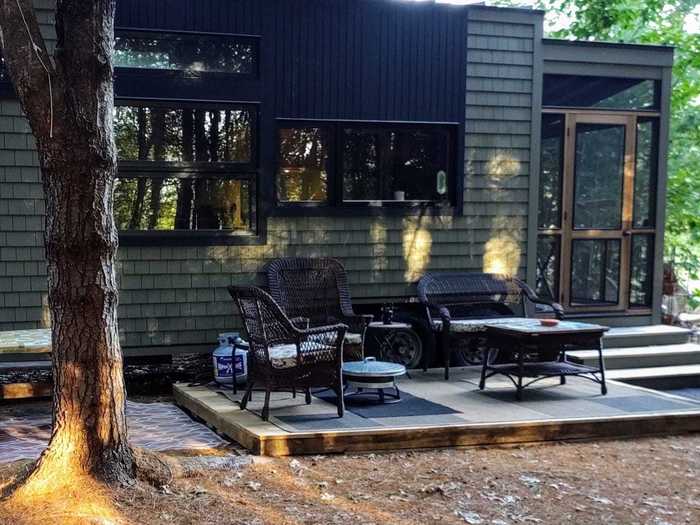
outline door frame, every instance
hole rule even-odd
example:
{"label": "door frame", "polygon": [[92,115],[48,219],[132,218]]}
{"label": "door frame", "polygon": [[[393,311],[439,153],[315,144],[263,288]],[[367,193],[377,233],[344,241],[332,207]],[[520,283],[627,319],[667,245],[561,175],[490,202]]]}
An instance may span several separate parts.
{"label": "door frame", "polygon": [[[650,117],[660,119],[660,112],[652,111],[626,111],[568,108],[542,108],[542,114],[559,114],[565,117],[561,189],[561,217],[559,229],[538,229],[538,235],[558,235],[560,240],[559,251],[558,300],[568,312],[581,314],[597,312],[604,313],[616,313],[633,312],[637,314],[651,313],[652,307],[629,307],[630,289],[631,250],[633,234],[650,234],[656,238],[658,223],[652,228],[633,228],[634,200],[634,182],[636,167],[637,123],[639,118]],[[573,219],[576,151],[575,152],[576,127],[578,123],[620,124],[625,126],[625,146],[620,228],[615,230],[574,230]],[[618,303],[614,305],[571,305],[571,266],[572,244],[575,239],[620,239],[620,274],[618,296]],[[657,171],[656,185],[652,190],[657,196],[659,180]]]}

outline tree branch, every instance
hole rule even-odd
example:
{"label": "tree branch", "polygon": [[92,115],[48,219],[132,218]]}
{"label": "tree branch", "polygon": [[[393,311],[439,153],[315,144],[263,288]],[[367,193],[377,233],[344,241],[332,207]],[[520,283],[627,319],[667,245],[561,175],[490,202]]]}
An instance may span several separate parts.
{"label": "tree branch", "polygon": [[23,109],[27,116],[33,131],[38,141],[47,140],[51,136],[53,107],[56,101],[51,88],[51,80],[55,73],[44,39],[41,33],[31,0],[0,0],[0,42],[6,66]]}

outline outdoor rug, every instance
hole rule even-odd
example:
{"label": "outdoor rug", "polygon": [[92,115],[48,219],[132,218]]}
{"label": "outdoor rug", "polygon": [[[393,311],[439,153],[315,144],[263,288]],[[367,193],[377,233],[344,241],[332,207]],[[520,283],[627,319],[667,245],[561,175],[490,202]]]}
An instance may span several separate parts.
{"label": "outdoor rug", "polygon": [[[128,401],[126,406],[130,442],[136,446],[158,451],[184,449],[205,449],[223,446],[227,442],[205,426],[194,421],[175,405],[168,403],[139,403]],[[37,459],[46,446],[51,434],[51,416],[47,414],[33,414],[25,417],[17,415],[0,420],[0,463],[26,459]]]}
{"label": "outdoor rug", "polygon": [[[272,392],[271,397],[269,422],[288,432],[312,432],[334,430],[359,430],[385,428],[389,426],[410,427],[422,424],[441,426],[464,423],[464,419],[459,417],[460,412],[451,408],[401,391],[401,402],[383,404],[363,399],[357,398],[346,401],[346,409],[343,418],[338,418],[336,403],[337,399],[334,393],[328,390],[319,390],[313,394],[312,403],[306,406],[303,392],[295,398],[288,392]],[[253,400],[248,404],[248,410],[261,417],[264,393],[254,392]],[[243,393],[233,394],[230,390],[219,389],[219,393],[225,396],[238,405]]]}
{"label": "outdoor rug", "polygon": [[[357,396],[346,399],[345,406],[346,410],[362,417],[371,419],[376,418],[447,415],[459,413],[458,411],[444,405],[436,403],[424,398],[414,396],[406,392],[401,392],[401,400],[397,403],[380,403],[371,397]],[[334,392],[327,390],[314,392],[315,396],[337,407],[337,397]]]}

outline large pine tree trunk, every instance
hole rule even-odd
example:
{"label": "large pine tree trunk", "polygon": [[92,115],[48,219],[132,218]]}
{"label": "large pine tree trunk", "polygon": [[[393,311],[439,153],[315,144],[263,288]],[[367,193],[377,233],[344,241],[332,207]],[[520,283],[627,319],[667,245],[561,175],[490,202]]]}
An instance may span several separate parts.
{"label": "large pine tree trunk", "polygon": [[117,329],[117,288],[115,266],[117,235],[112,209],[114,174],[113,152],[108,149],[94,151],[85,159],[74,154],[84,139],[79,132],[72,136],[66,136],[52,148],[54,155],[43,155],[44,186],[47,200],[46,249],[48,264],[49,303],[53,320],[54,419],[52,440],[41,462],[65,461],[69,457],[73,467],[108,481],[127,482],[133,473],[133,460],[127,441],[124,407],[125,393],[122,369],[122,358]]}
{"label": "large pine tree trunk", "polygon": [[52,317],[54,393],[54,424],[50,444],[25,485],[45,486],[58,483],[71,474],[87,474],[109,482],[129,482],[134,476],[134,460],[127,439],[122,359],[117,326],[117,294],[115,261],[118,239],[113,214],[113,190],[116,165],[116,155],[113,134],[113,99],[112,68],[114,0],[63,0],[57,3],[56,18],[57,44],[53,63],[48,56],[30,0],[0,0],[0,26],[4,56],[19,99],[36,138],[46,202],[46,225],[45,240],[48,269],[49,304]]}

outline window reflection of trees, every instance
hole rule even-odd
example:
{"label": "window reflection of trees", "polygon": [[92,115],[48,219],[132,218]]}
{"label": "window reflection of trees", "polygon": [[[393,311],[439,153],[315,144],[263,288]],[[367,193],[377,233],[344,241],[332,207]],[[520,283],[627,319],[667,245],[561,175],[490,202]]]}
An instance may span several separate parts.
{"label": "window reflection of trees", "polygon": [[593,124],[577,124],[576,129],[576,156],[575,167],[574,228],[612,229],[619,228],[621,224],[622,198],[622,187],[624,171],[625,137],[625,127],[621,125]]}
{"label": "window reflection of trees", "polygon": [[278,186],[278,197],[281,202],[302,202],[307,201],[322,202],[327,200],[328,184],[328,176],[327,165],[329,152],[327,134],[324,128],[282,128],[280,132]]}
{"label": "window reflection of trees", "polygon": [[564,115],[559,114],[543,115],[541,143],[541,169],[538,226],[544,229],[561,227],[561,200],[563,164],[564,123],[565,119]]}
{"label": "window reflection of trees", "polygon": [[651,305],[653,266],[653,248],[654,244],[653,235],[633,235],[631,245],[630,295],[629,306],[638,307],[647,307]]}
{"label": "window reflection of trees", "polygon": [[171,33],[158,33],[117,31],[115,39],[115,54],[114,59],[116,67],[174,70],[198,72],[221,72],[235,74],[253,74],[256,63],[256,45],[252,40],[245,38],[208,35],[195,35]]}
{"label": "window reflection of trees", "polygon": [[561,247],[559,235],[541,235],[538,237],[537,252],[537,267],[536,290],[538,295],[558,301],[559,291],[560,249]]}
{"label": "window reflection of trees", "polygon": [[657,158],[657,120],[643,119],[638,122],[637,131],[636,160],[634,186],[634,206],[633,223],[635,228],[648,228],[654,226],[654,189],[656,180]]}
{"label": "window reflection of trees", "polygon": [[347,128],[343,134],[343,199],[348,200],[394,200],[394,192],[403,191],[406,200],[432,200],[437,201],[446,199],[448,195],[439,195],[437,187],[437,175],[439,171],[449,172],[448,136],[444,132],[413,129],[401,130],[375,129],[359,129]]}
{"label": "window reflection of trees", "polygon": [[[252,158],[251,116],[249,111],[236,109],[218,110],[205,109],[119,106],[115,112],[115,137],[120,161],[146,169],[151,165],[160,168],[165,168],[165,172],[149,177],[141,176],[129,178],[128,170],[122,170],[115,197],[115,212],[120,230],[212,229],[214,230],[250,228],[250,183],[244,180],[230,180],[208,173],[207,169],[239,163],[250,163]],[[196,176],[185,178],[174,176],[191,168],[197,171]]]}
{"label": "window reflection of trees", "polygon": [[571,298],[573,303],[584,304],[616,304],[619,300],[620,272],[620,240],[584,240],[578,239],[573,241],[572,246]]}

